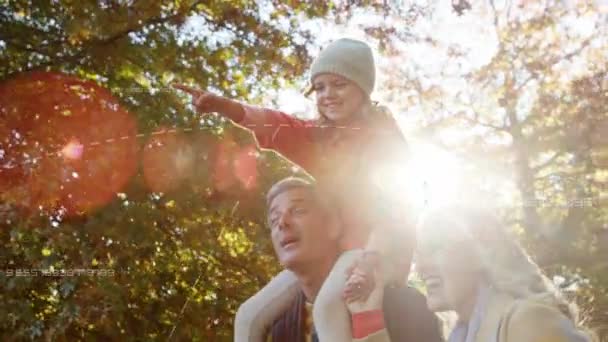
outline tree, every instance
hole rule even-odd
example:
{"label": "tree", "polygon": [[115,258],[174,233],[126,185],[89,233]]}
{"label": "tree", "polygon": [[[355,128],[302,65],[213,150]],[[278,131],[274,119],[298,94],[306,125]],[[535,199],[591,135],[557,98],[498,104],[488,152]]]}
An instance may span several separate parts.
{"label": "tree", "polygon": [[[276,178],[293,173],[291,165],[272,153],[256,151],[251,136],[212,116],[202,119],[183,104],[188,100],[167,87],[174,80],[253,101],[269,86],[289,84],[295,75],[300,75],[309,61],[307,46],[312,37],[298,26],[299,20],[326,15],[330,5],[303,2],[205,1],[166,1],[38,2],[34,5],[11,0],[0,6],[2,104],[19,110],[2,112],[1,218],[0,287],[0,335],[3,340],[41,339],[54,340],[230,340],[232,319],[238,304],[253,293],[277,271],[263,224],[263,192]],[[74,198],[77,192],[64,190],[86,188],[86,199],[105,191],[117,168],[115,152],[132,151],[121,160],[130,160],[129,177],[112,190],[112,196],[86,206]],[[96,120],[92,110],[78,101],[81,97],[105,108],[95,114],[118,108],[124,121]],[[30,190],[34,184],[43,192],[43,201],[35,200]],[[14,86],[30,87],[29,93],[16,91]]]}

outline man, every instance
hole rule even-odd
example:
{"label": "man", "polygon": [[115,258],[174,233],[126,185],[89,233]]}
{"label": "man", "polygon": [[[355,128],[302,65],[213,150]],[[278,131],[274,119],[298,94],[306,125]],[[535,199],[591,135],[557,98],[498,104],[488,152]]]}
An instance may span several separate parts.
{"label": "man", "polygon": [[[300,293],[292,304],[273,325],[268,333],[267,341],[278,342],[301,342],[316,341],[311,313],[312,305],[325,279],[331,270],[340,253],[338,242],[342,229],[332,208],[324,202],[314,185],[304,180],[295,178],[287,178],[274,185],[267,195],[268,219],[273,246],[280,263],[297,277]],[[376,291],[364,302],[350,303],[348,306],[352,316],[353,341],[417,341],[430,342],[441,341],[438,322],[435,316],[427,309],[424,297],[414,290],[404,286],[394,286]]]}

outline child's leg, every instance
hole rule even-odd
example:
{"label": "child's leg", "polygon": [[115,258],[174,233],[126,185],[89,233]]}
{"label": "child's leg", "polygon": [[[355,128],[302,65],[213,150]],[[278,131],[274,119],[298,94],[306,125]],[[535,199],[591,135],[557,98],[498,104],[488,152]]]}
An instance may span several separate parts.
{"label": "child's leg", "polygon": [[313,308],[313,319],[315,328],[320,341],[343,342],[352,341],[351,322],[351,317],[345,302],[342,297],[346,282],[348,277],[346,273],[349,267],[355,264],[362,254],[362,250],[350,250],[341,254],[324,283],[315,300]]}
{"label": "child's leg", "polygon": [[291,271],[284,270],[271,280],[267,285],[241,305],[238,310],[235,319],[234,342],[260,342],[265,341],[265,334],[267,330],[278,317],[287,309],[299,291],[299,287],[295,276]]}

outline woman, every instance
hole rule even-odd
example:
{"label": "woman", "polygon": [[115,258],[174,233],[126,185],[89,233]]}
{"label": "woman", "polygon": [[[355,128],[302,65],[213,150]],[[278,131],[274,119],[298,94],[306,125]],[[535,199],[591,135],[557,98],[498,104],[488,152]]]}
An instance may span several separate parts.
{"label": "woman", "polygon": [[569,342],[588,341],[588,337],[577,329],[575,313],[572,306],[565,301],[518,244],[507,235],[499,221],[485,210],[457,207],[450,210],[436,210],[424,216],[418,228],[419,238],[416,267],[427,287],[427,304],[431,311],[455,311],[459,321],[449,336],[448,342]]}
{"label": "woman", "polygon": [[[319,341],[351,341],[350,316],[342,296],[346,282],[346,271],[356,260],[361,269],[369,268],[379,260],[389,260],[392,266],[386,278],[388,282],[407,279],[414,244],[413,230],[404,229],[403,208],[399,208],[382,194],[372,178],[375,167],[383,167],[388,163],[402,163],[405,141],[394,120],[386,110],[372,103],[371,96],[375,83],[375,66],[371,49],[366,43],[351,39],[340,39],[333,42],[322,51],[312,65],[310,78],[319,114],[317,120],[301,120],[275,110],[254,107],[203,91],[180,85],[176,87],[193,95],[193,103],[199,112],[215,112],[252,131],[261,147],[277,151],[304,169],[315,178],[319,187],[338,209],[345,228],[341,243],[343,252],[315,300],[313,315]],[[235,323],[235,341],[261,341],[266,329],[297,295],[296,279],[290,272],[284,271],[276,277],[263,289],[239,308]],[[370,289],[352,281],[346,295],[351,300],[365,298]]]}

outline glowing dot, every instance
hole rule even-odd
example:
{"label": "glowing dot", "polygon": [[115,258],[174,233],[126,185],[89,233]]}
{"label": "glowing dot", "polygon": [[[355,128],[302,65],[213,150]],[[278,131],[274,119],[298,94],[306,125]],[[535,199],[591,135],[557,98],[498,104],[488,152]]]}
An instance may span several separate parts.
{"label": "glowing dot", "polygon": [[83,145],[77,141],[70,141],[69,143],[65,145],[61,152],[64,158],[73,160],[81,158],[83,150]]}
{"label": "glowing dot", "polygon": [[77,179],[78,177],[79,179],[79,176],[77,172],[72,172],[72,177]]}

